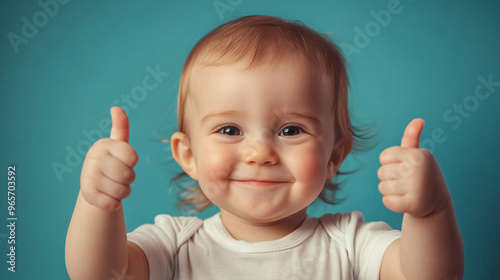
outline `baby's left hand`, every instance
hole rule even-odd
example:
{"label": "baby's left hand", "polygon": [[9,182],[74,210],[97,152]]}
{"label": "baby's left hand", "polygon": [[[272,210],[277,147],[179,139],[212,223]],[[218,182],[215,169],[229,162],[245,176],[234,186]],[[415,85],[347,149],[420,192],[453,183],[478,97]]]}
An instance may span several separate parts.
{"label": "baby's left hand", "polygon": [[391,210],[398,213],[407,213],[419,217],[424,217],[437,213],[446,207],[451,200],[450,194],[439,166],[435,158],[430,151],[419,147],[419,142],[420,134],[425,124],[422,119],[415,119],[410,122],[406,128],[402,139],[401,146],[395,146],[387,148],[381,153],[379,158],[382,165],[378,170],[377,174],[381,181],[378,187],[380,192],[383,196],[383,202],[386,207]]}

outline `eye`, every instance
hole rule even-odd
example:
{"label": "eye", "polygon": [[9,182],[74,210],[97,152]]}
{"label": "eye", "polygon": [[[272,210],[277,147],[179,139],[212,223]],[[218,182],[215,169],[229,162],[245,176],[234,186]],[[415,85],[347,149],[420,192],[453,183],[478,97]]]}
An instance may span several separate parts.
{"label": "eye", "polygon": [[243,135],[243,134],[240,129],[234,126],[225,126],[218,130],[219,133],[226,135],[232,136]]}
{"label": "eye", "polygon": [[302,133],[302,129],[299,127],[294,125],[291,125],[287,126],[280,131],[279,136],[294,136],[299,134]]}

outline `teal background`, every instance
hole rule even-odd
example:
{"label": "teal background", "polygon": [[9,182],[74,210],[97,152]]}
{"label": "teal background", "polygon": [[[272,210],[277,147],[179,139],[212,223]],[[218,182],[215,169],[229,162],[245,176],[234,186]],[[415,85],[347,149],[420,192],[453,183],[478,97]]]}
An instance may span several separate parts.
{"label": "teal background", "polygon": [[[181,68],[189,51],[200,38],[218,25],[241,16],[262,14],[300,20],[319,32],[334,34],[333,40],[342,46],[349,62],[353,113],[360,123],[375,122],[380,132],[375,149],[350,156],[343,166],[343,170],[360,170],[343,178],[345,182],[339,195],[346,200],[337,206],[313,205],[309,212],[315,216],[328,212],[362,211],[368,221],[383,220],[400,229],[402,215],[393,213],[384,207],[377,189],[378,156],[384,148],[399,144],[406,124],[417,116],[427,121],[421,138],[438,160],[451,191],[465,246],[466,258],[465,279],[498,279],[500,225],[498,221],[500,189],[498,177],[500,126],[500,86],[495,86],[485,100],[474,99],[475,88],[480,84],[478,77],[500,81],[500,1],[400,1],[399,13],[391,15],[391,21],[377,29],[371,11],[377,13],[396,1],[240,1],[199,1],[69,1],[65,4],[44,0],[39,3],[58,3],[44,23],[43,7],[36,1],[20,1],[6,0],[0,8],[0,103],[1,128],[0,165],[3,173],[0,187],[0,279],[68,279],[64,261],[65,236],[79,188],[79,176],[83,158],[91,142],[110,133],[106,123],[111,105],[127,106],[131,129],[130,142],[140,156],[132,195],[123,202],[128,232],[144,223],[151,223],[156,214],[182,215],[176,208],[176,190],[169,191],[168,180],[180,170],[171,157],[168,145],[157,140],[167,138],[176,128],[176,95]],[[16,273],[7,272],[7,166],[16,165]],[[168,74],[139,101],[131,99],[129,106],[121,98],[129,95],[149,75],[148,66]],[[40,27],[15,48],[8,38],[10,32],[23,36],[23,16],[32,24],[35,20]],[[464,102],[467,109],[463,116],[452,111],[446,119],[443,114]],[[445,132],[445,140],[437,142],[432,137],[432,130]],[[224,3],[228,9],[218,13],[213,3]],[[65,172],[57,176],[53,164],[66,167]],[[358,28],[373,35],[361,41]],[[198,216],[212,216],[218,209],[212,208]]]}

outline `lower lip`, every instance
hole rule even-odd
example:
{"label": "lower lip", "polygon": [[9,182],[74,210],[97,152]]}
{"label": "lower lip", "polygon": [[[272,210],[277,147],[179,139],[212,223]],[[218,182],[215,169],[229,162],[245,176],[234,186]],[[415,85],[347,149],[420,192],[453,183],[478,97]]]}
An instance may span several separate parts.
{"label": "lower lip", "polygon": [[234,180],[236,183],[244,185],[247,185],[259,187],[267,187],[279,185],[287,183],[285,182],[267,181],[258,181],[248,180],[242,181],[238,180]]}

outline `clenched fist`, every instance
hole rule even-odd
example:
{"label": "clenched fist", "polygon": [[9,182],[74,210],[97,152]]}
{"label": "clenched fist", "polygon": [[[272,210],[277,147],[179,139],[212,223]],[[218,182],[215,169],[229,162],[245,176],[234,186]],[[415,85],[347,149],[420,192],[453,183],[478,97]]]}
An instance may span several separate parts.
{"label": "clenched fist", "polygon": [[379,158],[382,165],[378,171],[378,176],[381,181],[378,187],[380,192],[383,196],[383,202],[386,207],[391,210],[398,213],[407,213],[419,217],[424,217],[438,212],[451,202],[451,197],[447,186],[439,166],[435,158],[430,151],[419,147],[419,140],[421,132],[424,126],[424,121],[421,119],[415,119],[410,122],[406,128],[402,139],[401,146],[395,146],[387,148],[381,153]]}
{"label": "clenched fist", "polygon": [[129,134],[129,124],[128,119],[124,111],[119,107],[114,107],[110,110],[112,121],[112,126],[110,138],[104,138],[97,141],[89,150],[84,161],[81,174],[81,193],[84,199],[89,203],[105,211],[114,211],[120,208],[121,204],[121,200],[127,198],[131,191],[130,184],[135,180],[135,174],[133,167],[138,163],[138,156],[135,150],[128,144]]}

